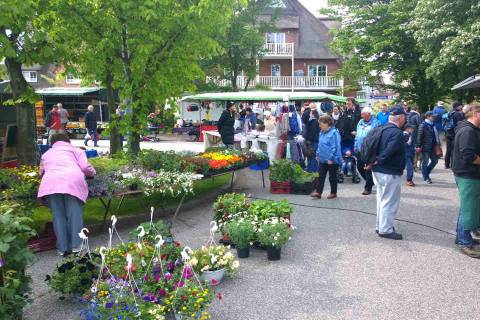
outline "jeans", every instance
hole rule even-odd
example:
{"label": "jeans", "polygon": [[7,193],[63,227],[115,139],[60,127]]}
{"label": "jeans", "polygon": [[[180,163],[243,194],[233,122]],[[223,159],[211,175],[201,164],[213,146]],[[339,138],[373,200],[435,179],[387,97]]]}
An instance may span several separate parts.
{"label": "jeans", "polygon": [[[91,138],[90,139],[94,141],[94,146],[97,146],[98,136],[96,129],[87,129],[87,131]],[[85,139],[84,142],[84,143],[86,147],[89,140],[89,139]]]}
{"label": "jeans", "polygon": [[457,227],[456,229],[457,233],[456,237],[458,245],[458,246],[463,247],[469,247],[473,246],[473,238],[472,238],[470,230],[466,230],[463,225],[462,221],[462,217],[461,208],[459,211],[457,222]]}
{"label": "jeans", "polygon": [[430,180],[430,174],[433,170],[438,162],[438,158],[432,149],[431,151],[427,152],[422,152],[422,174],[424,181],[426,181]]}
{"label": "jeans", "polygon": [[374,184],[372,173],[372,171],[370,170],[365,170],[365,163],[363,162],[358,158],[357,163],[357,168],[360,174],[365,181],[366,181],[364,189],[367,191],[371,192]]}
{"label": "jeans", "polygon": [[407,170],[406,179],[408,181],[413,181],[414,171],[414,156],[406,156],[406,172]]}
{"label": "jeans", "polygon": [[319,171],[319,166],[318,161],[316,158],[316,151],[318,147],[318,143],[312,143],[311,142],[310,147],[315,151],[313,156],[309,157],[307,157],[307,169],[306,171],[310,173],[314,173]]}
{"label": "jeans", "polygon": [[80,246],[81,240],[78,234],[83,227],[83,216],[84,204],[80,199],[68,194],[54,194],[47,196],[47,203],[52,212],[54,229],[57,240],[57,249],[61,252],[66,252],[71,250]]}
{"label": "jeans", "polygon": [[376,230],[378,230],[380,234],[388,234],[394,232],[393,224],[399,209],[400,204],[401,186],[401,176],[384,174],[385,173],[373,172],[373,177],[377,191],[377,207]]}
{"label": "jeans", "polygon": [[331,190],[330,194],[337,194],[337,188],[338,184],[337,177],[337,173],[339,166],[338,164],[334,164],[320,163],[319,166],[319,182],[317,188],[317,192],[321,194],[323,193],[323,191],[326,179],[327,173],[329,174],[329,181]]}

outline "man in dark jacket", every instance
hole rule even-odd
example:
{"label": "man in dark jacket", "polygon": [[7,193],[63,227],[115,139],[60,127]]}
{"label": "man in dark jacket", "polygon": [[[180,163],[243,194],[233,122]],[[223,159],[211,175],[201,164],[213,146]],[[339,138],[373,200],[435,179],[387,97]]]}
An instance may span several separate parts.
{"label": "man in dark jacket", "polygon": [[438,157],[435,151],[435,147],[440,144],[439,134],[435,126],[435,120],[436,116],[432,111],[428,111],[425,116],[426,118],[419,128],[418,133],[416,145],[416,152],[421,153],[422,155],[422,174],[425,184],[432,184],[432,179],[431,181],[430,175],[433,170],[438,162]]}
{"label": "man in dark jacket", "polygon": [[233,149],[234,145],[234,133],[235,135],[234,129],[235,117],[236,107],[233,102],[227,102],[227,109],[223,111],[217,124],[218,130],[221,136],[222,142],[229,148]]}
{"label": "man in dark jacket", "polygon": [[452,166],[460,196],[460,209],[457,221],[457,230],[456,243],[464,254],[474,258],[480,258],[480,250],[474,247],[474,241],[472,237],[471,232],[480,226],[480,126],[480,104],[473,104],[467,108],[466,115],[466,120],[459,123],[456,130],[455,140],[453,145]]}
{"label": "man in dark jacket", "polygon": [[98,148],[97,121],[96,116],[94,112],[94,108],[92,104],[88,106],[88,111],[85,116],[85,127],[87,130],[87,132],[90,137],[86,136],[84,141],[84,145],[87,146],[90,139],[94,141],[94,146]]}
{"label": "man in dark jacket", "polygon": [[359,109],[357,110],[356,106],[352,98],[348,98],[345,109],[343,113],[337,123],[336,126],[340,133],[341,137],[342,150],[350,150],[353,154],[353,151],[357,125],[361,118],[361,113]]}
{"label": "man in dark jacket", "polygon": [[461,102],[456,101],[453,105],[453,109],[449,116],[451,117],[452,127],[446,130],[446,145],[445,164],[445,168],[448,169],[451,167],[451,156],[453,148],[453,145],[455,137],[455,129],[460,121],[465,120],[465,115],[463,112],[463,106]]}
{"label": "man in dark jacket", "polygon": [[401,177],[405,168],[406,163],[405,156],[405,143],[403,133],[401,129],[405,123],[405,112],[402,107],[397,105],[390,110],[389,122],[383,128],[377,151],[377,160],[372,167],[374,181],[377,188],[377,214],[376,231],[380,237],[395,240],[402,240],[402,235],[396,232],[393,223],[398,212],[400,203],[401,187]]}
{"label": "man in dark jacket", "polygon": [[319,114],[317,110],[311,110],[308,123],[305,127],[305,139],[306,147],[309,151],[307,155],[307,172],[313,173],[317,173],[319,169],[318,162],[316,158],[316,151],[318,147],[319,137],[320,131],[319,122]]}

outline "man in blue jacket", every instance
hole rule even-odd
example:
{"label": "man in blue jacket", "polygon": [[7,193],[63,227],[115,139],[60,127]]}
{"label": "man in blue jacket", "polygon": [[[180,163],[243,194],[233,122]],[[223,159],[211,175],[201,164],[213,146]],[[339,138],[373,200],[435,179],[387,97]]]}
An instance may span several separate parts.
{"label": "man in blue jacket", "polygon": [[406,114],[404,110],[401,106],[394,106],[390,111],[389,122],[385,125],[378,145],[376,161],[372,167],[373,175],[373,179],[377,188],[377,215],[376,228],[377,232],[380,237],[394,240],[403,240],[402,235],[396,232],[393,223],[398,212],[400,203],[401,187],[401,177],[405,168],[406,163],[405,156],[405,143],[403,133],[401,129],[404,125],[406,120]]}
{"label": "man in blue jacket", "polygon": [[434,125],[435,123],[435,127],[439,133],[442,132],[443,132],[442,120],[443,114],[447,113],[447,110],[445,109],[444,102],[442,101],[438,101],[437,106],[433,109],[433,113],[435,116],[436,117],[435,120]]}

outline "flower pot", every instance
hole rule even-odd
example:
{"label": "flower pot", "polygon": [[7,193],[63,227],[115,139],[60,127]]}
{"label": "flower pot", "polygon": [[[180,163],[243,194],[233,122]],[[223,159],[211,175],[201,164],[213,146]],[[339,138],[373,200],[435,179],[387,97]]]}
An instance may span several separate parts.
{"label": "flower pot", "polygon": [[226,270],[224,269],[219,269],[221,270],[213,271],[206,271],[200,276],[200,280],[202,283],[206,282],[211,285],[216,285],[220,283],[223,279],[225,275]]}
{"label": "flower pot", "polygon": [[245,247],[247,248],[237,248],[237,254],[238,258],[248,258],[250,253],[250,247]]}
{"label": "flower pot", "polygon": [[129,186],[129,190],[132,191],[137,191],[138,189],[138,184],[134,183],[136,184],[132,184]]}
{"label": "flower pot", "polygon": [[281,256],[281,248],[271,247],[267,247],[267,254],[268,260],[273,261],[275,261],[280,260]]}

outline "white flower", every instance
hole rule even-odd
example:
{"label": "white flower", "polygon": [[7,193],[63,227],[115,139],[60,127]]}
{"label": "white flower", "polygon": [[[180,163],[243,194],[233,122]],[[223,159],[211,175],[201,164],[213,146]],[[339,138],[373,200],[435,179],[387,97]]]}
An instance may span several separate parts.
{"label": "white flower", "polygon": [[276,237],[275,235],[274,240],[277,241],[278,239],[277,235]]}
{"label": "white flower", "polygon": [[191,257],[190,263],[192,266],[196,266],[198,264],[198,260],[194,257],[192,259]]}
{"label": "white flower", "polygon": [[239,262],[240,261],[236,260],[232,263],[232,268],[235,269],[237,269],[239,266]]}

